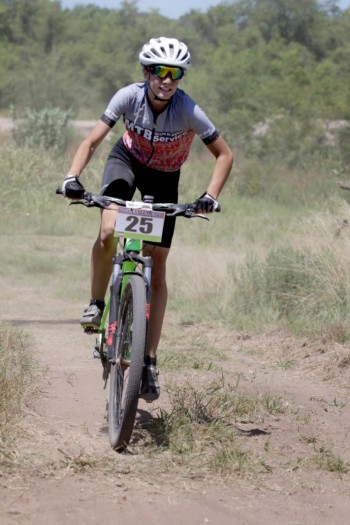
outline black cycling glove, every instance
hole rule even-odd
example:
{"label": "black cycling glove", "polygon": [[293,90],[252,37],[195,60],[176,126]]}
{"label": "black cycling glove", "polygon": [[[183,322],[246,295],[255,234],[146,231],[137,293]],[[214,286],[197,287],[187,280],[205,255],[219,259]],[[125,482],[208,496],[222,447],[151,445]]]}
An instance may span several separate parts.
{"label": "black cycling glove", "polygon": [[83,186],[80,182],[77,176],[68,176],[64,181],[62,185],[62,192],[65,197],[72,199],[82,199],[84,195],[85,190]]}
{"label": "black cycling glove", "polygon": [[206,193],[205,193],[193,203],[193,210],[196,212],[212,212],[216,210],[219,205],[219,204],[210,194]]}

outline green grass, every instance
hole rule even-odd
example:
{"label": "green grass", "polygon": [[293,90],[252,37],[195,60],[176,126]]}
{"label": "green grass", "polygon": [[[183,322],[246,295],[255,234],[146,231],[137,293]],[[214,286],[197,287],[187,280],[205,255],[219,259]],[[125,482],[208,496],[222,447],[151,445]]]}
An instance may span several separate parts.
{"label": "green grass", "polygon": [[230,348],[230,341],[224,338],[212,337],[213,327],[207,324],[185,323],[181,322],[177,324],[175,328],[169,324],[166,318],[160,346],[160,358],[159,363],[162,369],[166,371],[174,371],[195,370],[216,372],[221,371],[227,358],[227,352]]}
{"label": "green grass", "polygon": [[264,257],[248,256],[245,262],[238,267],[231,264],[231,275],[236,287],[231,299],[231,310],[230,317],[237,325],[263,328],[269,324],[280,324],[296,334],[302,334],[322,338],[329,341],[344,342],[350,338],[350,329],[349,318],[350,308],[349,227],[338,228],[341,223],[349,224],[350,208],[346,203],[337,200],[326,211],[311,214],[307,217],[295,221],[295,231],[291,237],[290,243],[273,248]]}
{"label": "green grass", "polygon": [[[278,324],[294,332],[325,337],[339,342],[346,341],[350,333],[349,319],[350,289],[348,237],[349,207],[335,184],[334,175],[329,176],[328,166],[305,172],[251,159],[238,158],[238,163],[220,198],[223,213],[211,215],[210,222],[198,220],[178,220],[174,242],[168,265],[169,307],[179,313],[183,322],[197,323],[202,320],[222,320],[239,329],[263,330],[266,326]],[[17,242],[22,242],[23,236],[37,236],[42,239],[42,250],[26,241],[27,252],[18,247],[23,259],[13,260],[3,250],[0,259],[0,272],[14,272],[20,268],[33,275],[41,272],[43,281],[55,278],[60,264],[67,263],[71,268],[82,267],[84,280],[90,257],[90,249],[98,230],[99,212],[78,206],[69,206],[67,201],[55,195],[55,188],[62,180],[69,167],[72,150],[60,155],[40,149],[23,148],[20,152],[8,138],[1,147],[0,166],[0,182],[3,189],[0,199],[2,214],[0,234],[12,237],[15,232]],[[195,151],[183,170],[180,189],[180,200],[191,200],[203,192],[211,174],[213,161],[204,154],[200,159]],[[84,172],[83,181],[88,189],[98,191],[103,165],[111,144],[107,140]],[[68,246],[62,238],[70,236],[72,253],[68,254]],[[75,244],[83,246],[81,255],[74,248]],[[48,238],[57,238],[57,250]],[[78,238],[90,240],[84,244]],[[73,269],[74,277],[80,275]]]}
{"label": "green grass", "polygon": [[31,235],[18,235],[14,237],[7,235],[1,237],[0,276],[6,279],[8,283],[12,282],[16,288],[27,288],[29,279],[32,286],[40,290],[40,295],[48,295],[58,299],[86,301],[89,290],[90,268],[90,253],[93,240],[84,237],[60,236]]}
{"label": "green grass", "polygon": [[280,415],[286,412],[286,406],[282,399],[268,394],[257,396],[240,393],[235,385],[229,385],[221,375],[221,378],[199,385],[192,380],[188,380],[181,384],[170,382],[165,386],[169,399],[170,409],[161,409],[156,417],[142,426],[146,450],[151,455],[161,464],[163,470],[179,469],[185,477],[202,477],[214,472],[222,477],[254,471],[258,463],[257,458],[245,448],[245,444],[236,426],[241,421],[258,422],[268,415]]}
{"label": "green grass", "polygon": [[[238,329],[264,330],[269,325],[278,325],[299,334],[318,335],[340,342],[348,340],[350,332],[349,317],[350,291],[348,227],[350,217],[346,194],[340,194],[333,177],[327,177],[328,166],[306,173],[285,167],[242,158],[220,197],[223,213],[211,215],[210,222],[199,220],[178,220],[173,246],[168,265],[169,309],[178,312],[183,322],[197,323],[203,320],[223,321]],[[99,211],[68,205],[67,201],[55,195],[55,189],[67,172],[72,151],[62,155],[37,149],[22,148],[21,153],[8,138],[3,144],[0,159],[0,182],[4,189],[0,197],[2,216],[0,234],[11,238],[15,234],[17,243],[23,243],[23,236],[27,236],[27,250],[17,246],[22,258],[15,259],[3,249],[0,259],[0,273],[24,271],[34,276],[40,271],[44,283],[58,275],[60,264],[70,265],[72,277],[79,279],[78,267],[82,268],[83,280],[89,270],[90,249],[98,230]],[[204,154],[200,160],[193,154],[184,169],[181,180],[180,200],[191,200],[200,194],[210,178],[213,162]],[[88,189],[98,191],[103,165],[111,145],[107,140],[84,172],[83,181]],[[253,192],[249,181],[255,173],[262,178],[258,191]],[[34,246],[29,243],[33,236],[39,236]],[[57,249],[53,245],[50,239],[56,239]],[[81,245],[80,255],[74,248]]]}
{"label": "green grass", "polygon": [[341,456],[335,453],[331,450],[325,447],[320,447],[316,452],[312,459],[314,463],[318,469],[326,471],[335,473],[339,475],[345,474],[349,472],[350,466],[348,462],[344,460]]}
{"label": "green grass", "polygon": [[[79,231],[83,235],[87,235],[98,217],[98,210],[93,210],[78,210],[74,207],[68,207],[68,202],[55,194],[56,189],[62,182],[68,170],[71,159],[69,153],[60,155],[51,151],[45,152],[41,148],[33,149],[24,147],[20,150],[9,141],[1,148],[0,163],[0,181],[2,189],[0,200],[2,219],[0,227],[0,234],[6,234],[16,232],[41,235],[76,235]],[[91,191],[98,191],[100,174],[103,168],[103,162],[100,155],[96,155],[84,174],[84,180]]]}
{"label": "green grass", "polygon": [[[188,477],[205,477],[214,472],[223,477],[236,473],[241,474],[263,468],[266,473],[270,469],[263,457],[253,455],[236,427],[240,422],[256,424],[270,417],[281,417],[287,410],[284,400],[269,393],[249,395],[239,389],[239,377],[228,375],[231,385],[221,375],[231,344],[224,328],[263,331],[271,325],[333,341],[345,341],[349,338],[350,258],[349,228],[341,226],[350,220],[349,205],[342,199],[331,199],[326,203],[322,183],[318,184],[313,195],[311,189],[316,175],[311,173],[307,183],[303,178],[304,174],[281,170],[281,182],[277,167],[271,177],[272,191],[268,192],[268,171],[264,171],[264,183],[256,194],[230,180],[220,199],[223,209],[222,213],[210,217],[210,222],[179,220],[168,266],[169,312],[174,311],[179,322],[174,340],[173,332],[163,337],[161,342],[160,365],[164,372],[178,372],[178,381],[166,385],[169,404],[147,423],[136,428],[142,442],[144,457],[162,472],[175,470]],[[0,197],[2,209],[0,275],[8,280],[7,300],[11,300],[12,287],[25,287],[27,283],[54,299],[84,302],[89,288],[90,251],[98,229],[99,211],[69,205],[67,201],[55,195],[55,188],[68,169],[69,157],[28,150],[19,152],[10,141],[3,145],[0,160],[0,182],[4,190]],[[2,407],[1,440],[6,441],[18,424],[28,401],[35,390],[37,366],[31,356],[29,338],[22,332],[4,325],[0,331],[2,356],[0,363]],[[200,162],[192,159],[182,174],[181,199],[188,200],[202,194],[213,164],[205,159]],[[97,191],[106,153],[111,145],[107,144],[90,164],[83,179],[87,189]],[[317,467],[335,472],[346,472],[348,467],[338,456],[325,449],[317,449],[314,458]],[[65,451],[62,460],[65,467],[80,472],[101,464],[83,451],[75,455]],[[0,444],[0,458],[11,461],[12,450]],[[294,364],[292,359],[282,358],[276,365],[286,370]],[[246,164],[241,163],[238,176],[243,177]],[[201,373],[210,378],[206,384],[200,380]],[[255,172],[253,163],[249,165],[250,177]],[[349,356],[344,354],[343,367],[348,364]],[[191,339],[186,332],[186,326],[191,328]],[[192,376],[186,380],[185,371]],[[211,326],[216,335],[211,337]],[[40,304],[40,295],[34,299]]]}

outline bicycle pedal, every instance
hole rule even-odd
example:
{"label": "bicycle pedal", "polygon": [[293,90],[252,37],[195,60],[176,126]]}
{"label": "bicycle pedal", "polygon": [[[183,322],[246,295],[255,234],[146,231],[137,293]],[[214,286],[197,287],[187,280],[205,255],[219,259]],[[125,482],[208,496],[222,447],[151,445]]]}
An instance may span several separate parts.
{"label": "bicycle pedal", "polygon": [[100,333],[100,330],[96,328],[90,327],[85,327],[84,329],[84,333],[88,334],[89,335],[93,334]]}

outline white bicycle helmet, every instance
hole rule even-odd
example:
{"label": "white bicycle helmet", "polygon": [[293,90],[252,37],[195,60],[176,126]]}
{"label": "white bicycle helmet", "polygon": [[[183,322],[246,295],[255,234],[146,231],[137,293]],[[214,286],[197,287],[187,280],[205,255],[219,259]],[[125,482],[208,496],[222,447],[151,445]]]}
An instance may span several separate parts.
{"label": "white bicycle helmet", "polygon": [[139,55],[139,58],[141,65],[146,66],[159,64],[183,68],[184,70],[191,68],[190,58],[190,54],[186,45],[178,40],[174,38],[158,37],[160,38],[152,38],[149,42],[144,45],[142,50]]}

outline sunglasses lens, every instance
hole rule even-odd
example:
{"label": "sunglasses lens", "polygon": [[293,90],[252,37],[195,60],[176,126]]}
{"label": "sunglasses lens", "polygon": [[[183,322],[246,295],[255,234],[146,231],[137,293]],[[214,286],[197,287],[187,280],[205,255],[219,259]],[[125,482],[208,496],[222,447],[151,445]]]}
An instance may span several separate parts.
{"label": "sunglasses lens", "polygon": [[183,69],[179,67],[174,67],[176,68],[171,68],[172,72],[171,75],[173,80],[178,80],[182,78],[184,74],[184,73]]}
{"label": "sunglasses lens", "polygon": [[178,67],[171,67],[160,65],[156,65],[154,66],[150,66],[149,70],[152,74],[157,76],[162,79],[164,79],[169,73],[171,76],[172,80],[178,80],[182,78],[184,74],[184,72],[182,68]]}

